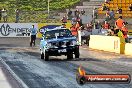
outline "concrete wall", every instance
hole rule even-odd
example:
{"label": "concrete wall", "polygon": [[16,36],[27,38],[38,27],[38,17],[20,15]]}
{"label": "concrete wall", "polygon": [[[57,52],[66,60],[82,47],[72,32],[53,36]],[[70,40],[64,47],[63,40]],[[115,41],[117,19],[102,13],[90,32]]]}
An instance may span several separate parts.
{"label": "concrete wall", "polygon": [[125,55],[132,55],[132,44],[130,43],[126,43],[125,48]]}
{"label": "concrete wall", "polygon": [[102,50],[112,52],[123,54],[124,52],[125,46],[124,39],[114,36],[110,36],[96,35],[90,35],[89,48],[100,50]]}

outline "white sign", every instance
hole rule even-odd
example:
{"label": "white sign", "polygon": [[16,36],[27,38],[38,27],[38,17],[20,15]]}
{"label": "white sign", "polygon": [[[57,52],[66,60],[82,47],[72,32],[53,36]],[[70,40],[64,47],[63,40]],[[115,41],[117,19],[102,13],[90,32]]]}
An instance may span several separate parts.
{"label": "white sign", "polygon": [[34,26],[34,27],[38,29],[38,24],[36,23],[0,23],[0,37],[29,37],[30,35],[30,27],[31,29],[33,24]]}

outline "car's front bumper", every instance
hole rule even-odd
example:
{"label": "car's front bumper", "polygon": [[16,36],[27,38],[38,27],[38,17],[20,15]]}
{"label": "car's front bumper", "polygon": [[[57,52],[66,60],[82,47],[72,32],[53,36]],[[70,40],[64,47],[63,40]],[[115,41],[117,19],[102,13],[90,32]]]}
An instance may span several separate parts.
{"label": "car's front bumper", "polygon": [[46,54],[47,53],[49,54],[47,55],[54,56],[67,55],[68,52],[74,53],[76,50],[77,49],[79,49],[79,46],[68,46],[70,47],[65,47],[55,48],[51,48],[46,50]]}

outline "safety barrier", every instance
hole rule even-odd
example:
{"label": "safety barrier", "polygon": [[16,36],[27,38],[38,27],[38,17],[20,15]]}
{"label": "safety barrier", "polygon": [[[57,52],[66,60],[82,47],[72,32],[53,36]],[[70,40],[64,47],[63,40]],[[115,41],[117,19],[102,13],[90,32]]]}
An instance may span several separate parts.
{"label": "safety barrier", "polygon": [[130,43],[126,43],[125,46],[125,55],[132,55],[132,44]]}
{"label": "safety barrier", "polygon": [[132,29],[130,30],[128,30],[128,34],[131,35],[132,35]]}
{"label": "safety barrier", "polygon": [[89,48],[100,50],[112,52],[119,53],[120,54],[124,54],[125,46],[125,40],[122,38],[121,38],[114,36],[110,36],[96,35],[90,35]]}

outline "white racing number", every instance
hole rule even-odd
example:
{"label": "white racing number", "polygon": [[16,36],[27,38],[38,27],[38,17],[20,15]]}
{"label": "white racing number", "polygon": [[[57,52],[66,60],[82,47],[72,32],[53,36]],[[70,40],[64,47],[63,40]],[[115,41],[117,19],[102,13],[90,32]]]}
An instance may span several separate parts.
{"label": "white racing number", "polygon": [[61,52],[67,52],[67,50],[66,49],[62,49],[57,51],[60,53]]}

